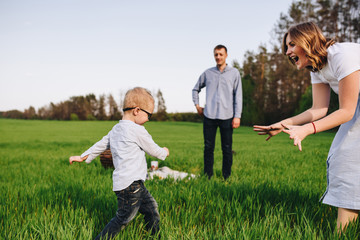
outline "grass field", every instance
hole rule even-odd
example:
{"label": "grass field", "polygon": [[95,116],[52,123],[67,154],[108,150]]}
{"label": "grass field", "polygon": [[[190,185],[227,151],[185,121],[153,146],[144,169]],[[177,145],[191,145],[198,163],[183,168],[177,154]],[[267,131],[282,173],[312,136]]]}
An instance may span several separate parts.
{"label": "grass field", "polygon": [[[173,169],[198,174],[197,179],[178,181],[157,179],[148,181],[145,184],[158,203],[161,217],[161,239],[338,239],[335,229],[337,213],[336,209],[318,202],[326,188],[326,158],[334,133],[328,132],[309,136],[303,143],[303,151],[299,152],[292,144],[287,135],[281,134],[265,143],[265,137],[256,135],[250,127],[242,127],[235,130],[233,138],[234,162],[230,179],[224,183],[221,174],[221,152],[219,138],[217,142],[215,156],[215,176],[210,181],[202,176],[203,152],[202,124],[196,123],[164,122],[149,122],[145,126],[158,144],[169,148],[170,155],[160,166],[167,166]],[[98,159],[89,164],[81,163],[68,164],[68,156],[79,155],[109,131],[116,122],[81,122],[8,120],[0,119],[0,191],[0,239],[93,239],[113,216],[117,207],[116,197],[112,190],[112,170],[103,168]],[[117,239],[152,239],[145,230],[142,216],[138,215],[121,233]],[[350,226],[341,239],[360,239],[360,224],[357,222]],[[147,157],[148,163],[155,158]]]}

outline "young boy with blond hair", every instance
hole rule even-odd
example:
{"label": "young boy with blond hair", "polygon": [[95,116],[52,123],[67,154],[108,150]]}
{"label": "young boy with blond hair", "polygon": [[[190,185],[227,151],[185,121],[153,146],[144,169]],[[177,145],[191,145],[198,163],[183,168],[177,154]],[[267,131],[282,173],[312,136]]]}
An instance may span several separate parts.
{"label": "young boy with blond hair", "polygon": [[89,163],[106,149],[110,148],[112,153],[113,162],[115,169],[113,173],[113,190],[117,196],[118,202],[118,209],[115,215],[96,238],[99,239],[113,238],[134,218],[138,211],[144,215],[146,227],[154,235],[159,229],[159,224],[160,218],[156,201],[148,191],[144,185],[147,172],[147,164],[145,156],[145,152],[154,157],[163,160],[169,155],[169,151],[166,147],[162,148],[157,145],[145,128],[143,124],[150,120],[154,107],[154,100],[150,92],[143,88],[137,87],[128,91],[125,96],[123,109],[124,113],[122,120],[112,128],[110,132],[86,151],[80,156],[73,156],[69,158],[70,163],[84,161]]}

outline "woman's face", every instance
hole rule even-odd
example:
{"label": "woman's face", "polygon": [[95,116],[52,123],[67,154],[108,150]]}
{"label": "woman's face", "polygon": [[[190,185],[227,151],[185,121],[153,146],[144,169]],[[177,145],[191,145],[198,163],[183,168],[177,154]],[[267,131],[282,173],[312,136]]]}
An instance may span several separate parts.
{"label": "woman's face", "polygon": [[290,36],[290,34],[288,34],[286,38],[286,44],[287,48],[286,55],[288,56],[292,59],[296,66],[298,70],[305,68],[307,66],[311,65],[311,63],[307,57],[304,50],[300,47],[295,44],[292,40]]}

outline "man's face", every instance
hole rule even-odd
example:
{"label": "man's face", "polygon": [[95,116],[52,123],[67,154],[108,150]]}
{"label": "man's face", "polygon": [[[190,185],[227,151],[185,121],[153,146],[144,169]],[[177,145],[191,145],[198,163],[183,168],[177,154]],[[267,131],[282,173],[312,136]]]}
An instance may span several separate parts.
{"label": "man's face", "polygon": [[214,52],[214,57],[216,62],[218,66],[222,66],[222,65],[226,64],[227,53],[226,52],[224,48],[220,48],[222,49],[215,49]]}

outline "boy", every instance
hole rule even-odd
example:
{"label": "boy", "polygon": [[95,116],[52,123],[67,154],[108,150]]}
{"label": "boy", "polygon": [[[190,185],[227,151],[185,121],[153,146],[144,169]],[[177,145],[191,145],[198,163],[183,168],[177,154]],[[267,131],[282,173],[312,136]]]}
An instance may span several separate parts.
{"label": "boy", "polygon": [[138,211],[144,215],[146,227],[154,235],[159,229],[159,222],[160,218],[155,199],[150,194],[143,184],[145,180],[147,172],[147,165],[145,156],[145,152],[152,156],[156,157],[163,160],[170,154],[167,148],[161,148],[153,141],[151,136],[143,126],[150,118],[154,109],[154,100],[150,92],[143,88],[137,87],[128,91],[125,96],[124,103],[124,115],[121,121],[113,127],[111,131],[98,142],[91,147],[80,156],[72,156],[69,160],[71,165],[73,161],[81,162],[85,160],[89,163],[106,149],[110,147],[112,154],[115,169],[113,173],[113,190],[117,196],[118,202],[118,209],[114,218],[110,221],[96,238],[97,239],[113,238],[133,219]]}

